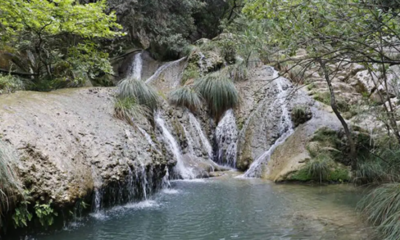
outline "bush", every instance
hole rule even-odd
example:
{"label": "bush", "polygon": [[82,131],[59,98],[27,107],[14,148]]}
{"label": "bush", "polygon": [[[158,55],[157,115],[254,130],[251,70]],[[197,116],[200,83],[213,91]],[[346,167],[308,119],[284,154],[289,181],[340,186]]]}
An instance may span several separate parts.
{"label": "bush", "polygon": [[169,102],[173,105],[181,107],[185,107],[192,111],[193,112],[197,110],[198,108],[202,103],[201,99],[198,94],[195,90],[187,86],[184,86],[170,93],[169,98]]}
{"label": "bush", "polygon": [[6,75],[4,76],[0,75],[0,94],[10,93],[14,92],[18,90],[24,90],[24,85],[22,81],[17,77],[10,75]]}
{"label": "bush", "polygon": [[358,205],[358,209],[362,211],[368,218],[369,221],[378,226],[378,228],[382,233],[385,240],[397,240],[400,235],[400,220],[399,222],[400,214],[400,184],[396,183],[397,184],[385,184],[380,187],[375,189],[361,200]]}
{"label": "bush", "polygon": [[118,88],[117,97],[123,99],[128,98],[136,100],[138,104],[146,106],[149,110],[153,111],[158,108],[158,96],[156,92],[149,86],[143,81],[132,78],[127,78],[123,80],[118,84]]}
{"label": "bush", "polygon": [[210,110],[213,117],[218,121],[224,112],[229,109],[234,108],[239,104],[239,95],[232,81],[226,77],[220,76],[210,75],[201,79],[195,84],[195,88],[202,96],[205,100]]}

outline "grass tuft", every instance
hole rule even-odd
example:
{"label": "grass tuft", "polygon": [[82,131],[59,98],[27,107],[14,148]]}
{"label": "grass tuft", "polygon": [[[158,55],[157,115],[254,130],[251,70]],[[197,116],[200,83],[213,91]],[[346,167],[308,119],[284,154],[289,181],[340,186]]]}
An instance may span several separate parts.
{"label": "grass tuft", "polygon": [[385,184],[380,187],[375,189],[361,200],[358,205],[358,209],[362,211],[368,218],[368,220],[378,226],[378,228],[383,235],[383,240],[397,240],[400,235],[400,220],[399,222],[400,214],[400,186],[399,182],[394,184]]}
{"label": "grass tuft", "polygon": [[14,174],[11,167],[18,159],[17,155],[7,144],[0,140],[0,227],[2,226],[1,217],[6,212],[10,210],[11,205],[15,204],[19,197],[21,197],[23,191],[22,186]]}
{"label": "grass tuft", "polygon": [[143,116],[148,117],[151,115],[148,109],[138,104],[136,100],[133,98],[125,97],[127,98],[116,98],[114,104],[114,117],[127,122],[132,125],[133,125],[133,120],[139,118]]}
{"label": "grass tuft", "polygon": [[225,111],[229,109],[234,108],[239,104],[239,95],[232,81],[224,76],[209,75],[197,81],[195,85],[195,89],[200,93],[206,102],[210,110],[213,117],[218,121]]}
{"label": "grass tuft", "polygon": [[188,86],[184,86],[170,93],[168,99],[170,103],[170,104],[181,107],[185,107],[194,112],[202,105],[202,100],[198,93],[193,89]]}
{"label": "grass tuft", "polygon": [[140,80],[133,78],[127,78],[123,80],[118,84],[118,88],[117,97],[120,99],[124,99],[128,98],[132,99],[136,99],[138,104],[146,106],[149,110],[154,111],[158,108],[158,104],[159,102],[157,93],[149,86],[144,82]]}

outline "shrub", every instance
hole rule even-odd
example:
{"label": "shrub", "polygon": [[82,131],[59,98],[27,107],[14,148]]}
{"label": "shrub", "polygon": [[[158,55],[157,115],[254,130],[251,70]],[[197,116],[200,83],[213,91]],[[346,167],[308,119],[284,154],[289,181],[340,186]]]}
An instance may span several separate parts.
{"label": "shrub", "polygon": [[214,118],[218,121],[219,119],[226,110],[236,107],[239,103],[239,95],[232,81],[226,77],[220,76],[210,75],[201,79],[195,84],[195,88],[202,96],[205,100]]}
{"label": "shrub", "polygon": [[173,105],[181,107],[185,107],[194,112],[202,103],[201,99],[198,94],[195,90],[187,86],[184,86],[170,93],[169,98],[169,102]]}
{"label": "shrub", "polygon": [[156,92],[149,86],[144,82],[134,78],[127,78],[123,80],[118,84],[118,88],[117,97],[123,99],[127,98],[136,99],[138,103],[145,106],[152,111],[156,110],[158,107],[158,96]]}
{"label": "shrub", "polygon": [[20,90],[24,90],[24,85],[22,81],[17,77],[10,75],[3,75],[5,76],[0,75],[0,94],[9,93],[16,92],[14,91]]}
{"label": "shrub", "polygon": [[385,240],[397,240],[400,235],[400,223],[399,219],[400,215],[400,184],[396,183],[397,184],[385,184],[380,187],[375,189],[361,200],[358,205],[358,209],[362,211],[368,218],[369,221],[378,226],[378,228],[382,233]]}

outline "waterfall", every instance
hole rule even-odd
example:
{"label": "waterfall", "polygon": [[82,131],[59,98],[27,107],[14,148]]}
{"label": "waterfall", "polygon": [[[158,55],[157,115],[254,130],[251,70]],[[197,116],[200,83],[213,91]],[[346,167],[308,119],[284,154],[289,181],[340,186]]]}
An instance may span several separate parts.
{"label": "waterfall", "polygon": [[195,156],[194,145],[194,141],[192,137],[184,125],[181,125],[183,129],[187,140],[188,146],[189,151],[192,156]]}
{"label": "waterfall", "polygon": [[237,150],[237,143],[238,133],[234,114],[232,109],[226,112],[223,117],[218,124],[215,135],[216,135],[216,140],[218,149],[217,160],[218,163],[232,167],[236,168]]}
{"label": "waterfall", "polygon": [[136,79],[141,79],[142,73],[143,64],[142,53],[140,52],[134,56],[134,60],[132,64],[131,71],[131,76]]}
{"label": "waterfall", "polygon": [[159,149],[156,146],[150,135],[143,129],[137,125],[136,126],[137,128],[142,134],[146,139],[147,141],[153,148],[154,149],[158,152],[161,153]]}
{"label": "waterfall", "polygon": [[[175,65],[180,63],[182,61],[186,59],[186,57],[184,57],[175,61],[168,62],[163,65],[157,69],[157,70],[151,77],[146,80],[146,83],[150,83],[158,78],[161,74],[162,73],[167,69]],[[180,83],[174,83],[177,85]]]}
{"label": "waterfall", "polygon": [[163,141],[166,143],[170,150],[173,154],[177,161],[177,163],[174,169],[177,174],[184,179],[192,179],[196,177],[190,168],[186,168],[184,164],[179,146],[177,142],[170,132],[167,128],[165,122],[161,117],[161,115],[159,112],[155,114],[155,121],[156,123],[161,129],[163,137]]}
{"label": "waterfall", "polygon": [[280,136],[270,148],[254,161],[244,175],[246,177],[252,178],[257,177],[261,177],[262,165],[264,162],[268,162],[272,154],[276,148],[280,145],[285,142],[288,137],[293,134],[294,130],[293,131],[293,126],[287,106],[286,99],[289,92],[287,88],[285,90],[283,87],[283,78],[277,76],[276,83],[277,87],[279,94],[278,92],[277,98],[274,103],[272,107],[281,107],[281,111],[282,111],[279,123],[279,130]]}
{"label": "waterfall", "polygon": [[190,123],[194,129],[195,129],[200,138],[201,142],[203,146],[206,150],[208,154],[210,159],[213,159],[213,150],[211,145],[209,141],[205,135],[198,120],[197,119],[190,111],[189,114],[189,119]]}

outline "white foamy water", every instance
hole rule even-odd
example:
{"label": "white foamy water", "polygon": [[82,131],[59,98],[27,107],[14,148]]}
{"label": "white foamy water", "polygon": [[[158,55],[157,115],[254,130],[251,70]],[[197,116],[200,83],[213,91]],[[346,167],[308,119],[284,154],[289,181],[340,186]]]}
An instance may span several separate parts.
{"label": "white foamy water", "polygon": [[178,194],[181,192],[179,190],[175,189],[165,188],[167,189],[163,189],[162,192],[162,193],[167,194]]}
{"label": "white foamy water", "polygon": [[195,178],[195,174],[194,174],[192,169],[185,166],[182,157],[180,148],[177,142],[171,133],[166,126],[165,122],[162,118],[160,113],[159,112],[155,114],[155,121],[157,125],[161,128],[163,137],[163,141],[166,143],[170,150],[173,154],[177,161],[177,163],[174,169],[177,174],[184,179],[191,179]]}
{"label": "white foamy water", "polygon": [[218,124],[217,128],[215,133],[218,147],[218,158],[217,160],[220,164],[235,168],[236,167],[237,153],[237,144],[238,132],[235,118],[232,108],[225,113],[223,117]]}
{"label": "white foamy water", "polygon": [[142,57],[142,53],[139,53],[134,56],[134,61],[132,63],[131,72],[131,76],[136,79],[141,79],[142,74],[143,62]]}
{"label": "white foamy water", "polygon": [[272,107],[280,107],[282,112],[279,123],[279,128],[280,136],[271,147],[267,150],[252,163],[249,169],[245,172],[244,177],[249,178],[261,177],[262,171],[262,165],[268,162],[272,154],[277,147],[285,142],[289,136],[291,136],[294,132],[293,126],[287,106],[286,99],[289,93],[288,88],[284,89],[283,87],[284,83],[284,79],[278,76],[278,72],[275,71],[274,76],[275,74],[277,88],[279,92],[275,101]]}
{"label": "white foamy water", "polygon": [[201,140],[203,147],[206,149],[210,159],[214,158],[213,157],[213,150],[211,145],[209,141],[203,131],[201,127],[201,125],[195,116],[190,112],[189,113],[189,120],[192,126],[195,129]]}
{"label": "white foamy water", "polygon": [[146,83],[150,83],[158,78],[165,70],[178,64],[182,61],[186,59],[186,57],[184,57],[175,61],[173,61],[166,63],[157,69],[157,70],[151,77],[146,80]]}

